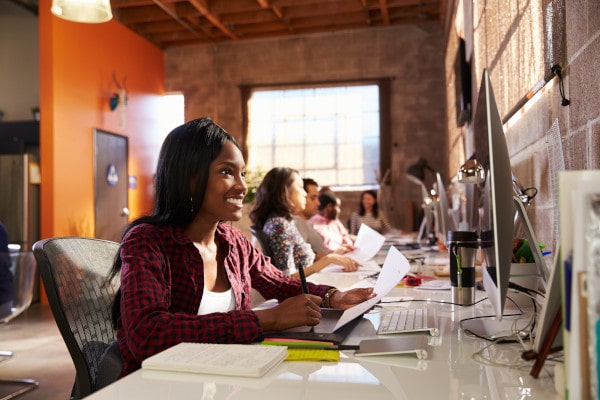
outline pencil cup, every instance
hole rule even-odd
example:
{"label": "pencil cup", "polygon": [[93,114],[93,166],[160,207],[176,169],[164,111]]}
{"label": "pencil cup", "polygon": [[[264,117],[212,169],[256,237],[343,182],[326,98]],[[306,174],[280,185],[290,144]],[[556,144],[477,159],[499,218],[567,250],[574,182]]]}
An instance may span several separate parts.
{"label": "pencil cup", "polygon": [[477,232],[467,231],[448,231],[448,248],[450,264],[450,275],[452,299],[455,304],[470,305],[475,302],[475,260],[478,247]]}

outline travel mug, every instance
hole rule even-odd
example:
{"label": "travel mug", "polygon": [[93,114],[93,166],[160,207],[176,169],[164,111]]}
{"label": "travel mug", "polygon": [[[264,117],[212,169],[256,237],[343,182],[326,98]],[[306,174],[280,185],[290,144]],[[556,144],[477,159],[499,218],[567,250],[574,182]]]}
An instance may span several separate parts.
{"label": "travel mug", "polygon": [[478,247],[478,242],[477,233],[472,231],[449,231],[447,247],[449,252],[450,268],[451,291],[454,304],[469,305],[475,303],[475,260]]}

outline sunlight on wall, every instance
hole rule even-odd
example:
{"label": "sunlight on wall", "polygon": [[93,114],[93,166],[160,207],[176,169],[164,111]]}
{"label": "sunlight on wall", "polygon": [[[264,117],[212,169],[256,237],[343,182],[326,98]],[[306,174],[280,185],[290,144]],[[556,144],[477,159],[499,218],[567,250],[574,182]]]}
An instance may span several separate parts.
{"label": "sunlight on wall", "polygon": [[161,141],[166,137],[171,130],[185,122],[184,117],[184,95],[180,93],[171,93],[163,96],[163,115],[160,119],[161,123],[160,132],[164,135]]}

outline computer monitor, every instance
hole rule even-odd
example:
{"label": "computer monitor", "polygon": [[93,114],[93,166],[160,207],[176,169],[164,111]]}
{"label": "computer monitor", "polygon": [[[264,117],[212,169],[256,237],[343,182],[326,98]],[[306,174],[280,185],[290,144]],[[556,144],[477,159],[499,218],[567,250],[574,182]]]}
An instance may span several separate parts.
{"label": "computer monitor", "polygon": [[436,178],[438,201],[436,208],[436,224],[437,234],[443,244],[447,244],[447,231],[456,230],[457,228],[454,223],[454,221],[450,216],[446,189],[441,176],[440,173],[436,173]]}
{"label": "computer monitor", "polygon": [[481,244],[485,266],[483,270],[484,286],[498,320],[502,319],[508,288],[511,269],[515,209],[513,199],[512,174],[509,155],[502,124],[492,88],[488,71],[484,69],[474,119],[476,158],[486,172],[486,178],[483,194],[483,212],[480,224],[480,232]]}

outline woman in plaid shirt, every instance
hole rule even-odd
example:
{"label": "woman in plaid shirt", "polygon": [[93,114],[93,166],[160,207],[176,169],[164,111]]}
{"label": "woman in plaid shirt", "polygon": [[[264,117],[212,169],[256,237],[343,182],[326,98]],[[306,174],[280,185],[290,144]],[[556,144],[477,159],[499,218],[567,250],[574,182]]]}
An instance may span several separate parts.
{"label": "woman in plaid shirt", "polygon": [[[242,201],[247,191],[244,160],[236,140],[208,118],[191,121],[175,129],[167,136],[160,151],[155,180],[155,199],[152,214],[133,221],[126,229],[111,276],[121,275],[121,288],[115,299],[113,318],[123,362],[122,376],[138,369],[145,358],[181,342],[230,343],[250,343],[260,339],[263,332],[319,323],[321,317],[320,306],[324,298],[327,306],[344,309],[373,297],[372,289],[361,288],[343,292],[324,285],[309,284],[309,294],[302,294],[300,281],[284,274],[272,265],[262,252],[254,248],[244,234],[223,221],[236,221],[241,218]],[[266,299],[276,299],[280,302],[274,308],[252,311],[250,299],[252,287]]]}

